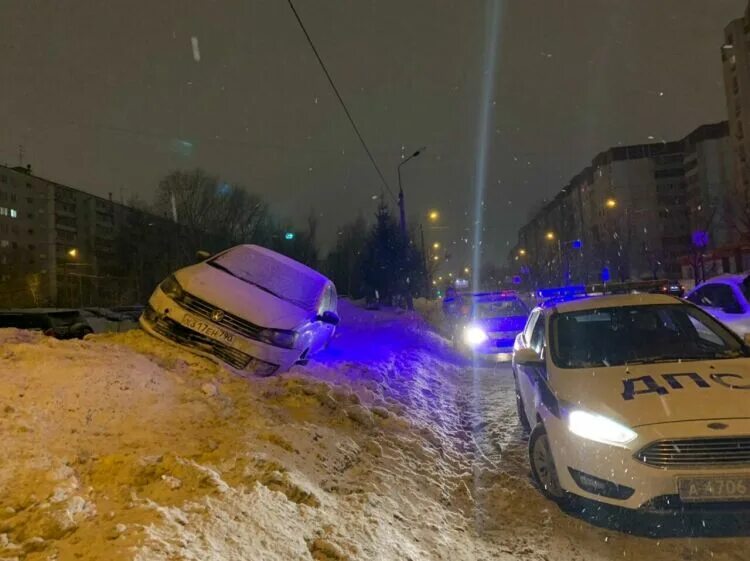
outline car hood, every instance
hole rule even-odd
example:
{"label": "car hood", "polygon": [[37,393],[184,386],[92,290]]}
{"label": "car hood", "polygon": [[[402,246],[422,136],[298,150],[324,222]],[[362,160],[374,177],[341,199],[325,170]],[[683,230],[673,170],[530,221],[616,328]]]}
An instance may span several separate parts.
{"label": "car hood", "polygon": [[610,417],[631,427],[679,421],[750,417],[750,358],[641,365],[601,368],[555,370],[550,380],[551,385],[557,397],[565,407],[579,408]]}
{"label": "car hood", "polygon": [[261,327],[280,329],[294,329],[309,318],[309,313],[297,306],[227,273],[204,263],[201,263],[178,271],[174,274],[184,291],[226,312],[233,314]]}
{"label": "car hood", "polygon": [[471,322],[481,327],[487,332],[513,332],[515,335],[523,330],[527,319],[526,316],[510,316],[512,317],[490,318],[485,318]]}

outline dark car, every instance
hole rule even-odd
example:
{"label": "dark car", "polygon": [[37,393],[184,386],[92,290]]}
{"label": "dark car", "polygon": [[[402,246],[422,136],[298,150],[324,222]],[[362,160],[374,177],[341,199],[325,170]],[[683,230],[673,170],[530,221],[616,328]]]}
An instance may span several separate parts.
{"label": "dark car", "polygon": [[92,329],[80,312],[76,310],[54,309],[21,309],[17,310],[8,310],[0,311],[0,328],[14,328],[38,331],[58,339],[81,339],[86,335],[92,333]]}

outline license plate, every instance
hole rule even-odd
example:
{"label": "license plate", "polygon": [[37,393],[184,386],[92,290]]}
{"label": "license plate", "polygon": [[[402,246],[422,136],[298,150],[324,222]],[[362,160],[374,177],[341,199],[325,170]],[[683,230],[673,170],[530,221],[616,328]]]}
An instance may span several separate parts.
{"label": "license plate", "polygon": [[680,498],[684,501],[737,501],[750,500],[750,477],[700,477],[696,478],[678,478],[678,490]]}
{"label": "license plate", "polygon": [[182,323],[191,329],[214,339],[222,340],[228,343],[233,343],[233,334],[224,330],[215,327],[189,314],[185,314],[182,319]]}

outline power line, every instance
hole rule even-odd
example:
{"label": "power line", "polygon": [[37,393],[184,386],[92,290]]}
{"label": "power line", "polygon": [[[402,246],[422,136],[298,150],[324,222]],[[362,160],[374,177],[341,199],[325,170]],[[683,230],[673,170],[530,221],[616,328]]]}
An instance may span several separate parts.
{"label": "power line", "polygon": [[347,106],[339,92],[334,82],[314,44],[299,15],[293,4],[292,0],[287,1],[297,21],[318,61],[330,84],[348,119],[368,157],[380,178],[381,181],[392,198],[396,200],[395,196],[384,176],[358,128]]}

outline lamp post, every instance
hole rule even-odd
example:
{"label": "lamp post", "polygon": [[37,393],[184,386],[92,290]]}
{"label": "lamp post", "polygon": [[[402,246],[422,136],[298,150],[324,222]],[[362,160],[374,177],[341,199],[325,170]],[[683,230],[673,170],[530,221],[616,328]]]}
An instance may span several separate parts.
{"label": "lamp post", "polygon": [[406,237],[405,207],[404,193],[402,188],[401,167],[414,158],[418,157],[425,149],[425,147],[421,147],[409,156],[400,162],[397,167],[397,172],[399,188],[398,202],[400,217],[400,225],[402,234]]}
{"label": "lamp post", "polygon": [[[405,213],[405,201],[401,176],[401,167],[409,161],[419,156],[426,147],[422,147],[400,162],[397,167],[397,172],[399,188],[398,203],[399,208],[400,228],[403,239],[405,243],[404,247],[404,251],[407,251],[407,235]],[[413,310],[413,304],[409,279],[405,279],[406,304],[409,310]],[[424,244],[422,241],[423,250],[424,252]]]}
{"label": "lamp post", "polygon": [[[580,239],[576,239],[563,241],[552,231],[549,231],[545,234],[545,238],[549,241],[556,241],[557,249],[558,261],[562,278],[561,280],[566,287],[570,282],[570,276],[567,253],[568,246],[574,249],[582,249],[582,243]],[[520,250],[518,255],[525,255],[525,250]],[[563,246],[565,246],[566,252],[563,252]],[[563,263],[563,257],[565,257],[565,263]]]}

